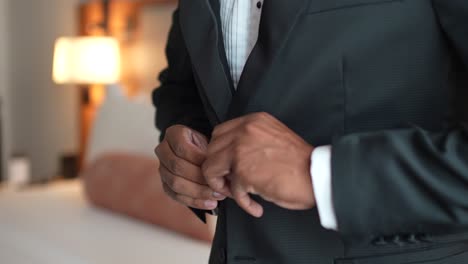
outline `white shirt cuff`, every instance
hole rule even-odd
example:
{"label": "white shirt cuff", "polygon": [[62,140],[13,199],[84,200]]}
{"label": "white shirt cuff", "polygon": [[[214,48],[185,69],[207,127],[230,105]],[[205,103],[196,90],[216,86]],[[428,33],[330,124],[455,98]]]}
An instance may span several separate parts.
{"label": "white shirt cuff", "polygon": [[332,190],[331,155],[331,146],[322,146],[314,149],[311,156],[311,173],[313,189],[315,196],[316,203],[319,214],[321,224],[325,229],[338,230],[337,220],[333,204]]}

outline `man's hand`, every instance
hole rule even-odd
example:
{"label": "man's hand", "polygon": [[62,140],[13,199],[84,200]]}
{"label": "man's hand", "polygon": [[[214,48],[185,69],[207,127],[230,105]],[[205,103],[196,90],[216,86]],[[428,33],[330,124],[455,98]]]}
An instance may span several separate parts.
{"label": "man's hand", "polygon": [[284,208],[295,210],[302,210],[309,209],[315,206],[315,201],[310,173],[310,158],[313,148],[299,136],[274,117],[265,113],[256,113],[226,122],[216,127],[209,145],[207,158],[202,167],[204,177],[212,189],[227,196],[232,196],[241,208],[255,217],[261,217],[263,213],[263,208],[249,196],[249,193],[259,195],[264,199]]}
{"label": "man's hand", "polygon": [[199,209],[212,210],[217,207],[217,201],[225,199],[224,196],[213,191],[207,184],[201,172],[201,164],[205,161],[207,148],[207,139],[201,134],[187,127],[179,125],[175,125],[167,129],[164,141],[156,147],[155,152],[160,161],[160,172],[161,178],[165,192],[175,200],[187,206]]}

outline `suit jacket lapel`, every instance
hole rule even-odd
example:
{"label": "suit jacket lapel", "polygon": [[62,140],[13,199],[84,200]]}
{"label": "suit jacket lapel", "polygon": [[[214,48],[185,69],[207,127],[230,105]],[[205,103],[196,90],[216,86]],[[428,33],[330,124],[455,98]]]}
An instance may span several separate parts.
{"label": "suit jacket lapel", "polygon": [[232,78],[227,60],[227,58],[222,31],[221,19],[220,14],[220,5],[219,0],[209,0],[214,11],[214,14],[216,17],[218,28],[218,50],[219,54],[222,64],[230,85],[230,89],[233,94],[235,91]]}
{"label": "suit jacket lapel", "polygon": [[223,61],[220,55],[224,54],[222,39],[222,33],[217,22],[215,11],[208,0],[180,0],[179,9],[180,7],[180,23],[182,31],[195,73],[198,77],[207,99],[214,111],[218,119],[216,123],[225,122],[232,96],[232,83],[229,76],[229,71],[226,71],[226,65]]}
{"label": "suit jacket lapel", "polygon": [[[266,80],[266,77],[270,69],[274,66],[276,55],[281,51],[288,39],[289,35],[305,7],[308,1],[302,0],[266,0],[264,3],[260,25],[258,41],[249,57],[240,80],[228,114],[228,118],[233,118],[241,114],[243,110],[247,109],[248,104],[258,96],[261,88]],[[265,89],[271,89],[272,87],[265,87]],[[264,94],[260,96],[268,96]]]}

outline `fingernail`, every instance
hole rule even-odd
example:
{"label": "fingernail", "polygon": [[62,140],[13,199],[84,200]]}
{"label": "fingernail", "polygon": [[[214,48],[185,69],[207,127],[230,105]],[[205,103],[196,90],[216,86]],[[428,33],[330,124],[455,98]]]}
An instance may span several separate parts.
{"label": "fingernail", "polygon": [[207,145],[204,139],[201,138],[198,134],[194,133],[192,133],[192,142],[198,147],[203,150],[205,150],[207,149]]}
{"label": "fingernail", "polygon": [[258,206],[258,207],[253,210],[255,210],[254,215],[254,217],[258,218],[262,217],[263,213],[263,207],[259,205]]}
{"label": "fingernail", "polygon": [[217,192],[213,192],[212,196],[216,198],[217,198],[221,199],[227,197],[222,194]]}
{"label": "fingernail", "polygon": [[207,200],[209,201],[205,201],[205,204],[204,202],[206,208],[211,209],[213,209],[217,207],[217,202],[215,201]]}

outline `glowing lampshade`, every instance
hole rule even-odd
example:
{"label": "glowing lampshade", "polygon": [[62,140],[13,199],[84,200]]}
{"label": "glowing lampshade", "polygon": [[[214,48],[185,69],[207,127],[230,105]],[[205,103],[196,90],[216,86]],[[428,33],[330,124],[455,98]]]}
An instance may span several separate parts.
{"label": "glowing lampshade", "polygon": [[120,56],[119,45],[116,39],[109,37],[63,37],[56,40],[55,47],[53,69],[53,78],[56,83],[61,84],[112,84],[119,82],[120,72]]}

